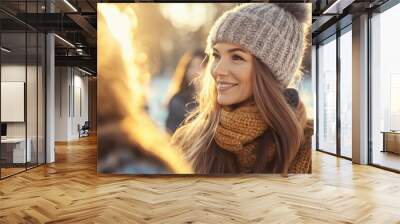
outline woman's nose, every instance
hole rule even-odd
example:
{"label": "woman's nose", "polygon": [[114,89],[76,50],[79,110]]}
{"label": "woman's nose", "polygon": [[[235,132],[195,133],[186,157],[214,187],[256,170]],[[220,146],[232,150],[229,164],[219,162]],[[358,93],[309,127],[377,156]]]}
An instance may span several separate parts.
{"label": "woman's nose", "polygon": [[213,69],[212,73],[215,78],[218,76],[224,75],[228,75],[228,67],[226,61],[221,58],[218,62],[217,61]]}

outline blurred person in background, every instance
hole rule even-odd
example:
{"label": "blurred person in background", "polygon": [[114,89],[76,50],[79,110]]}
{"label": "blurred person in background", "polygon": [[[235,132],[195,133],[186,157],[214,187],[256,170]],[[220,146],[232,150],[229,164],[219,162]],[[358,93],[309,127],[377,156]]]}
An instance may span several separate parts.
{"label": "blurred person in background", "polygon": [[200,76],[204,69],[207,62],[206,55],[203,50],[198,49],[194,51],[189,51],[184,54],[179,61],[174,74],[172,78],[168,93],[167,99],[168,105],[168,109],[169,113],[166,122],[166,126],[169,133],[173,134],[185,118],[188,113],[194,109],[197,105],[194,99],[195,93],[195,79]]}
{"label": "blurred person in background", "polygon": [[305,109],[296,89],[289,88],[289,84],[293,83],[301,77],[301,64],[306,44],[306,37],[311,21],[310,4],[292,4],[252,3],[241,5],[223,14],[214,24],[208,36],[206,52],[209,56],[209,62],[201,83],[199,92],[196,98],[198,106],[187,117],[184,123],[173,135],[172,144],[183,152],[195,173],[204,174],[247,173],[279,173],[285,176],[289,173],[311,173],[311,137],[313,133],[313,120],[308,120]]}
{"label": "blurred person in background", "polygon": [[[150,76],[140,59],[140,52],[134,44],[135,26],[136,15],[133,4],[98,4],[98,33],[99,37],[98,42],[98,106],[98,122],[97,141],[98,145],[97,162],[97,169],[99,173],[127,174],[149,174],[192,173],[191,167],[177,150],[169,146],[170,136],[158,127],[153,121],[146,110],[146,92],[148,80]],[[118,26],[121,22],[124,26]]]}

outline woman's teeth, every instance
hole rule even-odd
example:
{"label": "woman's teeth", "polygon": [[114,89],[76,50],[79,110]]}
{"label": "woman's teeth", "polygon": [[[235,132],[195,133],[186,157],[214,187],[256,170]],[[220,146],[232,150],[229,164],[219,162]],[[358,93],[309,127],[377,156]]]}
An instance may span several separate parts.
{"label": "woman's teeth", "polygon": [[238,84],[224,83],[218,83],[217,88],[218,90],[222,91],[227,90],[237,85]]}

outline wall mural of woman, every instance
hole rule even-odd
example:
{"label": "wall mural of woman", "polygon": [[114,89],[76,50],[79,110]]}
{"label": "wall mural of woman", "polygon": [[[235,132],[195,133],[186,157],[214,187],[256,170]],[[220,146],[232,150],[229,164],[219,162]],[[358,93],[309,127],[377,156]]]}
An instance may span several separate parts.
{"label": "wall mural of woman", "polygon": [[[176,114],[181,114],[182,121],[172,122],[170,134],[155,124],[155,119],[149,115],[147,95],[155,90],[148,91],[147,84],[150,77],[168,77],[169,69],[159,69],[161,72],[149,72],[153,56],[162,54],[147,54],[146,49],[154,50],[154,41],[140,41],[154,36],[140,21],[146,21],[147,10],[159,10],[148,5],[126,4],[99,4],[98,28],[99,64],[98,86],[99,90],[98,121],[98,171],[102,173],[145,174],[217,174],[274,173],[283,175],[303,173],[311,173],[311,138],[313,134],[313,122],[306,113],[305,100],[298,93],[297,88],[303,71],[310,71],[309,67],[303,69],[306,48],[310,43],[307,37],[311,22],[311,3],[248,3],[227,7],[220,11],[220,17],[214,23],[210,23],[190,35],[199,35],[196,43],[187,45],[187,40],[193,40],[184,32],[172,37],[183,39],[176,46],[167,48],[172,55],[180,55],[171,51],[188,52],[196,48],[206,49],[187,57],[183,57],[184,66],[177,67],[191,72],[180,72],[173,80],[181,80],[174,87],[191,86],[189,100],[194,106],[186,112],[186,99],[179,101],[182,106],[173,108],[170,120],[177,118]],[[159,24],[166,24],[165,35],[178,33],[160,16]],[[176,101],[178,88],[174,88],[170,95]],[[172,62],[160,58],[167,67],[174,67]],[[192,78],[184,79],[185,73],[192,74]],[[200,42],[205,43],[205,47],[198,46]],[[222,9],[220,4],[211,6]],[[117,26],[113,24],[128,24],[124,26]],[[204,30],[204,39],[200,35]]]}

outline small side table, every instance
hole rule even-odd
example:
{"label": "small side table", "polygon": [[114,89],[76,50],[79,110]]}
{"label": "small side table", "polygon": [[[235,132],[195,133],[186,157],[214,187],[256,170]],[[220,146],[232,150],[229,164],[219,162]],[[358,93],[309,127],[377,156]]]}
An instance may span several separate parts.
{"label": "small side table", "polygon": [[380,133],[383,133],[383,148],[382,152],[390,152],[398,154],[400,154],[400,131],[384,131]]}

